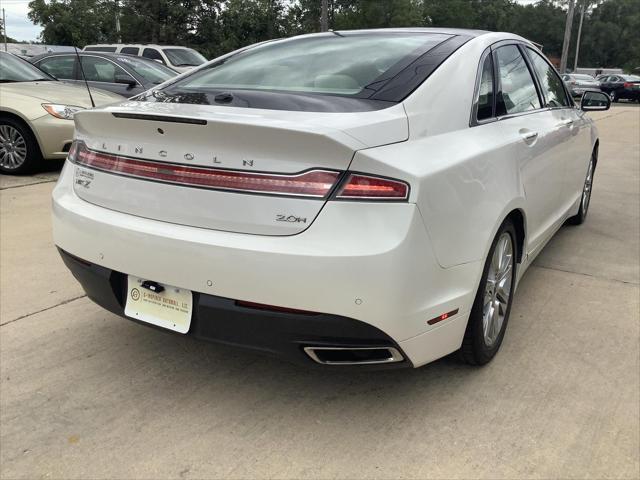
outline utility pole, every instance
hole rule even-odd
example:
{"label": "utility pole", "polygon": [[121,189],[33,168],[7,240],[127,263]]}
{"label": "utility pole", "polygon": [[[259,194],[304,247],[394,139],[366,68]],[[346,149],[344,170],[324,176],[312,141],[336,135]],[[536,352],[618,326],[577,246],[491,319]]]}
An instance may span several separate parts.
{"label": "utility pole", "polygon": [[328,31],[328,0],[321,0],[321,7],[320,28],[321,32],[325,32]]}
{"label": "utility pole", "polygon": [[121,36],[120,32],[121,30],[120,23],[120,19],[119,4],[118,0],[115,0],[115,23],[116,37],[117,43],[121,43]]}
{"label": "utility pole", "polygon": [[564,37],[561,60],[560,65],[560,73],[566,73],[566,71],[570,41],[574,10],[575,0],[568,0],[568,9],[565,27]]}
{"label": "utility pole", "polygon": [[7,50],[7,40],[6,23],[5,10],[6,9],[2,8],[2,21],[3,29],[4,41],[4,45],[5,53]]}
{"label": "utility pole", "polygon": [[587,1],[588,0],[582,0],[582,6],[580,19],[578,33],[577,35],[576,48],[573,71],[575,72],[578,68],[578,64],[579,52],[580,48],[581,34]]}

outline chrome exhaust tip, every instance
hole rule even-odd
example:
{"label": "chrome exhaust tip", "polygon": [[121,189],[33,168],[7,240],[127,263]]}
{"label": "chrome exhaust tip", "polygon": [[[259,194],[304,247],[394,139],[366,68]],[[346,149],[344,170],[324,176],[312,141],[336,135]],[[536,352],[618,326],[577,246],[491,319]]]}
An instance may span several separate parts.
{"label": "chrome exhaust tip", "polygon": [[382,364],[400,362],[404,360],[403,356],[396,348],[390,347],[330,347],[310,346],[304,348],[305,353],[315,362],[326,365],[363,365]]}

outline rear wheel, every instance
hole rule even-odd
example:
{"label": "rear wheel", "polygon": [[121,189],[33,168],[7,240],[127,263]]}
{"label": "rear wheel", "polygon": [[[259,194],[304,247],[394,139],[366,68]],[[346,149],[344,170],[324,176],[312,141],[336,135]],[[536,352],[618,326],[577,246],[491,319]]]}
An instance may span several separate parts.
{"label": "rear wheel", "polygon": [[517,251],[516,232],[512,222],[508,219],[500,228],[492,244],[484,269],[482,279],[472,309],[465,334],[461,350],[462,357],[467,363],[475,365],[482,365],[487,363],[495,356],[501,345],[505,332],[511,308],[515,280]]}
{"label": "rear wheel", "polygon": [[613,102],[618,102],[618,99],[616,94],[615,91],[613,91],[609,94],[612,103]]}
{"label": "rear wheel", "polygon": [[567,219],[567,223],[575,225],[580,225],[585,221],[590,203],[596,164],[596,153],[594,152],[590,160],[582,194],[579,210],[577,214]]}
{"label": "rear wheel", "polygon": [[0,118],[0,172],[7,174],[18,174],[27,173],[33,170],[40,162],[42,158],[37,142],[31,131],[22,123],[11,118]]}

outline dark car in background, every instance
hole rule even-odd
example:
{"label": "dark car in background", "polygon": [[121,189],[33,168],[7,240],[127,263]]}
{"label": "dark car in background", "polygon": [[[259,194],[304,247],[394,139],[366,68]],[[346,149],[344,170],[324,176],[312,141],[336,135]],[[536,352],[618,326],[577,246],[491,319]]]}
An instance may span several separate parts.
{"label": "dark car in background", "polygon": [[[66,53],[48,53],[29,58],[30,62],[42,70],[60,80],[77,83],[84,83],[83,73],[91,87],[110,91],[126,97],[131,97],[147,90],[177,75],[176,71],[157,62],[130,55],[95,52]],[[78,57],[82,63],[82,70],[79,66]]]}
{"label": "dark car in background", "polygon": [[573,97],[580,97],[587,90],[600,90],[600,83],[593,77],[587,74],[563,74],[562,78],[565,82],[570,92]]}
{"label": "dark car in background", "polygon": [[600,78],[600,89],[609,95],[612,102],[616,102],[621,99],[626,99],[640,102],[640,76],[621,74],[604,76]]}

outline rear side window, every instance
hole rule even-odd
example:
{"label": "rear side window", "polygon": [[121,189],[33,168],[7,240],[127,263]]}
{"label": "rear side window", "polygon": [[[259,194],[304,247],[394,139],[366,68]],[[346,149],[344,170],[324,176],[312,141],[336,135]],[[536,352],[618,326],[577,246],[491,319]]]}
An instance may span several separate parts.
{"label": "rear side window", "polygon": [[529,48],[526,48],[541,86],[542,92],[545,98],[546,103],[546,107],[556,108],[567,107],[569,104],[565,90],[562,81],[551,65],[537,52]]}
{"label": "rear side window", "polygon": [[137,47],[123,47],[120,52],[120,53],[125,54],[136,55],[136,57],[139,53],[139,48]]}
{"label": "rear side window", "polygon": [[158,60],[162,62],[163,64],[165,63],[163,58],[159,52],[155,49],[151,48],[145,48],[143,52],[143,57],[148,58],[152,60]]}
{"label": "rear side window", "polygon": [[494,117],[493,109],[494,85],[494,79],[492,55],[488,54],[483,63],[479,86],[478,87],[478,95],[476,115],[477,122]]}
{"label": "rear side window", "polygon": [[55,56],[53,57],[45,58],[37,64],[38,67],[47,73],[59,79],[65,79],[70,80],[74,79],[74,66],[76,59],[72,56]]}
{"label": "rear side window", "polygon": [[83,56],[81,59],[83,71],[88,81],[94,81],[111,83],[115,83],[115,78],[116,74],[121,75],[129,75],[121,68],[110,61],[102,58],[88,56],[86,57]]}
{"label": "rear side window", "polygon": [[497,48],[495,52],[499,75],[500,91],[497,104],[497,115],[514,114],[542,108],[540,102],[533,78],[518,48],[514,45],[509,45]]}

